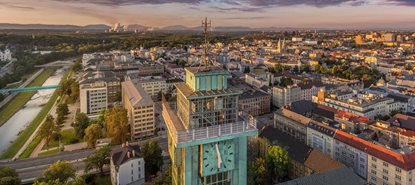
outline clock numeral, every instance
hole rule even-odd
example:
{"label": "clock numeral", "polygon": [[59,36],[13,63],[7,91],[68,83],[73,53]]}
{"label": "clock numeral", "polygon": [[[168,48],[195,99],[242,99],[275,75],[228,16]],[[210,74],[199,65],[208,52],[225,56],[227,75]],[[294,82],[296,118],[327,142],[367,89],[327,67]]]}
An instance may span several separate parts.
{"label": "clock numeral", "polygon": [[224,165],[225,170],[227,168],[225,164]]}
{"label": "clock numeral", "polygon": [[232,160],[228,159],[228,162],[232,162]]}
{"label": "clock numeral", "polygon": [[207,150],[205,150],[205,153],[209,153],[209,151]]}
{"label": "clock numeral", "polygon": [[229,154],[229,155],[233,155],[233,152],[232,152],[230,153]]}
{"label": "clock numeral", "polygon": [[207,158],[203,158],[203,160],[207,160]]}

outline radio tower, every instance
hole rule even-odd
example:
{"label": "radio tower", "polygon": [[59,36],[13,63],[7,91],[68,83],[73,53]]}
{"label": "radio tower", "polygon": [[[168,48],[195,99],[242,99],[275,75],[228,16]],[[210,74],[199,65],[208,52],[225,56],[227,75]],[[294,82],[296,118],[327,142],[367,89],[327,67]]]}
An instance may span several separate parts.
{"label": "radio tower", "polygon": [[208,65],[212,63],[209,60],[208,55],[209,45],[208,38],[209,30],[211,26],[211,22],[209,19],[209,23],[207,18],[206,16],[204,21],[202,21],[202,27],[204,28],[203,32],[205,41],[204,40],[203,53],[203,62],[202,61],[199,65],[199,69],[202,64],[204,61],[204,64],[207,66],[205,67],[210,66]]}

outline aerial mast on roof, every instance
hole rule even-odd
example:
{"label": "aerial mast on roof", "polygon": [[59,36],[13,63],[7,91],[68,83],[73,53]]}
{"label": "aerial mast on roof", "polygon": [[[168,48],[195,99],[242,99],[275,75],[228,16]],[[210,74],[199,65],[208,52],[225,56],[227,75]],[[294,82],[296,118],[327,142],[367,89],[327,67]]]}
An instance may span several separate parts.
{"label": "aerial mast on roof", "polygon": [[204,40],[203,53],[203,62],[201,62],[200,61],[199,67],[199,69],[202,64],[203,63],[207,66],[208,66],[212,63],[209,60],[208,56],[209,44],[208,40],[209,30],[211,26],[211,22],[209,19],[209,23],[207,18],[206,16],[204,22],[202,19],[202,24],[204,37],[205,41]]}

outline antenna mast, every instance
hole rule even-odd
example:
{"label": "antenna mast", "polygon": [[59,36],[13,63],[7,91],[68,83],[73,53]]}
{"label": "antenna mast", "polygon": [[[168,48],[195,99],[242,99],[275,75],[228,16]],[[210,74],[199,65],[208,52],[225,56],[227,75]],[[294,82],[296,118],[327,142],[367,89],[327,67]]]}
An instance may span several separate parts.
{"label": "antenna mast", "polygon": [[211,22],[209,19],[209,23],[207,18],[206,16],[204,21],[202,21],[202,26],[204,30],[203,31],[205,42],[204,40],[203,53],[203,62],[201,62],[199,66],[199,68],[202,64],[204,62],[206,66],[210,66],[208,65],[210,64],[208,56],[209,44],[208,40],[209,30],[211,26]]}

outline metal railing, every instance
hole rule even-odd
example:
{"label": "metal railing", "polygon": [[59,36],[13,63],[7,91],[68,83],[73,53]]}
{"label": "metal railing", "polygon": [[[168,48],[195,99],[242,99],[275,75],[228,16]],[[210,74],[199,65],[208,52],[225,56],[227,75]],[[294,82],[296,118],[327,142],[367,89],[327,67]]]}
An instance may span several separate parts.
{"label": "metal railing", "polygon": [[190,129],[185,129],[181,124],[174,111],[170,107],[167,102],[163,102],[163,109],[162,114],[171,136],[175,141],[177,143],[193,142],[194,141],[207,139],[222,136],[226,136],[230,135],[237,134],[249,131],[257,131],[256,125],[256,121],[252,120],[247,122],[243,121],[232,123],[219,125],[215,125],[206,127]]}
{"label": "metal railing", "polygon": [[194,141],[212,138],[217,137],[224,136],[241,133],[248,131],[252,131],[256,130],[256,126],[243,121],[239,122],[227,124],[210,126],[199,128],[186,130],[184,131],[176,131],[176,143],[180,143],[185,142]]}

